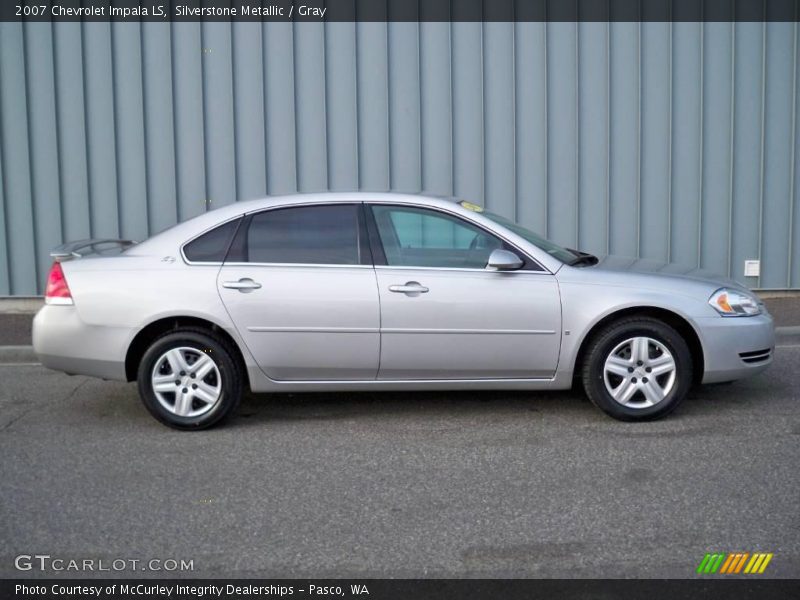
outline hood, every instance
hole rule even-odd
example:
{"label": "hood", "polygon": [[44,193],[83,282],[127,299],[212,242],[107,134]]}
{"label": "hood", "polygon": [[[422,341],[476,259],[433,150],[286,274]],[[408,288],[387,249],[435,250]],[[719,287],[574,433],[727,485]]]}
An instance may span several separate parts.
{"label": "hood", "polygon": [[748,288],[741,283],[708,270],[697,267],[648,259],[641,259],[612,255],[600,257],[596,265],[585,267],[592,270],[613,273],[626,273],[656,276],[684,280],[691,280],[712,286],[733,288],[747,290]]}

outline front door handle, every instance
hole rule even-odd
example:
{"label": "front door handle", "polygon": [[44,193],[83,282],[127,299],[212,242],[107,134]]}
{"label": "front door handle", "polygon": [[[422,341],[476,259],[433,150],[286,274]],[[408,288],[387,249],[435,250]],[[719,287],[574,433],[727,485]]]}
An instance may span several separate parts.
{"label": "front door handle", "polygon": [[415,281],[410,281],[403,285],[390,285],[388,289],[392,292],[399,293],[403,293],[409,295],[416,295],[429,292],[429,288],[421,285],[421,284]]}
{"label": "front door handle", "polygon": [[261,284],[249,278],[242,278],[237,281],[226,281],[222,283],[222,286],[229,289],[236,289],[243,293],[248,293],[254,290],[262,287]]}

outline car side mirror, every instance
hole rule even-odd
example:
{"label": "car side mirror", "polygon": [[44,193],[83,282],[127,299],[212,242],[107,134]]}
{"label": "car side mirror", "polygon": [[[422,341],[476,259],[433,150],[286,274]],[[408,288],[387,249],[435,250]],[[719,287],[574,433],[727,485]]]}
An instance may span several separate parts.
{"label": "car side mirror", "polygon": [[520,269],[523,265],[522,259],[514,253],[503,249],[496,249],[491,252],[486,268],[501,271]]}

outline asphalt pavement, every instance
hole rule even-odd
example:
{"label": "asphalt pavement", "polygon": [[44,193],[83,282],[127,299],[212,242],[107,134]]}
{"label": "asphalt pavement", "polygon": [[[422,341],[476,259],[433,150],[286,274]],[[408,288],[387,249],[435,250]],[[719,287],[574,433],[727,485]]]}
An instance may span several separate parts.
{"label": "asphalt pavement", "polygon": [[31,344],[31,333],[33,314],[4,314],[0,313],[0,346],[19,346]]}
{"label": "asphalt pavement", "polygon": [[[239,415],[222,427],[204,432],[175,432],[154,421],[139,402],[135,386],[64,375],[33,365],[1,365],[0,375],[0,577],[43,574],[13,570],[16,555],[42,553],[65,559],[192,559],[192,577],[696,577],[695,569],[706,552],[774,552],[765,576],[800,578],[800,343],[786,339],[778,346],[774,365],[762,375],[735,384],[698,387],[672,417],[654,423],[628,424],[610,420],[576,393],[367,393],[249,396]],[[164,573],[122,571],[111,575],[160,576]],[[88,573],[48,572],[44,575],[79,576]]]}

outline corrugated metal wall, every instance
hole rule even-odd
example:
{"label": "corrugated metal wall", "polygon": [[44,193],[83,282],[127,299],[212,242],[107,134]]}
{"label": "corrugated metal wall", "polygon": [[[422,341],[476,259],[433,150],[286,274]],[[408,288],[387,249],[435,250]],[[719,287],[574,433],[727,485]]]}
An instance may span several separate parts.
{"label": "corrugated metal wall", "polygon": [[454,194],[484,204],[571,247],[702,265],[741,279],[744,259],[761,258],[762,276],[747,283],[758,288],[800,288],[800,154],[798,28],[797,23],[203,23],[0,23],[0,247],[0,295],[40,293],[49,263],[47,251],[62,240],[104,236],[140,239],[205,210],[242,199],[297,191],[390,189]]}

